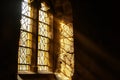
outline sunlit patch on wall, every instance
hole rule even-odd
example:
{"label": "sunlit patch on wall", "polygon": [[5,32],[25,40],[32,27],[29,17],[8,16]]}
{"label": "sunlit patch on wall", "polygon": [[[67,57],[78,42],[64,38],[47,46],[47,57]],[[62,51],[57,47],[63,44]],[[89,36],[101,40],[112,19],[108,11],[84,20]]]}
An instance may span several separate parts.
{"label": "sunlit patch on wall", "polygon": [[60,24],[60,29],[59,27],[60,33],[60,52],[58,60],[59,64],[57,76],[60,78],[62,79],[60,80],[71,80],[71,78],[74,72],[74,52],[73,37],[73,28],[71,23],[67,24],[66,24],[62,22]]}

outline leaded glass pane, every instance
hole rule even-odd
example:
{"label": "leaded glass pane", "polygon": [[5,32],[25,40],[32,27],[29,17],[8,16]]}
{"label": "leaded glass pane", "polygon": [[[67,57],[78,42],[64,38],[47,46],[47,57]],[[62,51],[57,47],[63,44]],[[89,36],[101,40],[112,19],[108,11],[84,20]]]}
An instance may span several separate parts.
{"label": "leaded glass pane", "polygon": [[50,26],[47,25],[43,23],[39,23],[39,25],[38,34],[43,36],[51,38],[50,37]]}
{"label": "leaded glass pane", "polygon": [[28,17],[31,17],[31,7],[29,5],[29,0],[23,0],[22,3],[22,10],[21,15],[22,13],[21,17],[21,21],[20,36],[19,44],[18,59],[18,70],[21,71],[29,71],[30,69],[31,60],[32,48],[32,32],[31,34],[32,30],[32,26],[31,22],[32,20]]}
{"label": "leaded glass pane", "polygon": [[[31,9],[31,7],[27,4],[29,3],[23,2],[22,3],[22,14],[30,17]],[[26,1],[27,1],[28,0],[26,0]]]}
{"label": "leaded glass pane", "polygon": [[46,11],[50,8],[45,4],[47,3],[43,2],[41,4],[41,10]]}
{"label": "leaded glass pane", "polygon": [[21,29],[24,30],[31,32],[32,32],[32,27],[31,29],[32,23],[31,22],[32,20],[31,19],[24,16],[22,16],[21,21]]}
{"label": "leaded glass pane", "polygon": [[[18,62],[19,66],[18,69],[20,70],[28,70],[29,65],[30,67],[31,61],[30,63],[31,58],[31,54],[32,50],[28,48],[20,47],[19,46],[19,50],[18,57],[19,55],[18,60],[19,64]],[[22,68],[23,68],[24,69],[22,69]]]}
{"label": "leaded glass pane", "polygon": [[21,46],[32,47],[32,34],[21,30],[20,41],[19,45]]}
{"label": "leaded glass pane", "polygon": [[38,36],[38,49],[48,51],[49,49],[49,39],[41,36]]}
{"label": "leaded glass pane", "polygon": [[48,63],[47,59],[49,59],[48,52],[42,51],[38,51],[38,55],[39,59],[38,60],[38,64],[43,65],[48,65]]}
{"label": "leaded glass pane", "polygon": [[50,22],[50,16],[49,18],[48,13],[43,11],[39,10],[39,21],[43,22],[44,23],[49,24]]}
{"label": "leaded glass pane", "polygon": [[45,3],[41,3],[41,9],[39,11],[39,17],[38,32],[38,36],[39,34],[38,39],[38,69],[39,71],[43,70],[48,71],[49,69],[49,50],[50,48],[49,49],[50,45],[51,32],[50,28],[52,27],[48,24],[50,24],[50,19],[51,15],[50,17],[48,11],[47,13],[48,8],[46,4]]}
{"label": "leaded glass pane", "polygon": [[30,63],[31,55],[31,51],[32,53],[31,49],[22,47],[19,47],[19,58],[18,59],[19,63],[24,64],[30,64],[31,62]]}
{"label": "leaded glass pane", "polygon": [[48,52],[42,51],[38,51],[38,70],[48,70],[49,63],[48,58],[49,60],[49,56]]}
{"label": "leaded glass pane", "polygon": [[[33,15],[31,11],[33,11],[30,5],[30,0],[23,0],[22,3],[22,10],[21,15],[22,13],[21,20],[21,26],[19,45],[18,60],[18,70],[22,70],[27,71],[25,70],[29,71],[30,69],[31,62],[32,46],[33,42],[32,44],[32,28],[33,20],[32,15]],[[50,23],[50,17],[52,16],[48,16],[51,14],[48,14],[47,10],[49,9],[45,3],[43,3],[45,2],[41,3],[41,7],[39,11],[39,19],[38,23],[39,23],[37,27],[38,27],[38,44],[36,43],[34,44],[38,45],[38,56],[35,57],[38,57],[38,70],[48,70],[49,68],[49,50],[51,34]]]}

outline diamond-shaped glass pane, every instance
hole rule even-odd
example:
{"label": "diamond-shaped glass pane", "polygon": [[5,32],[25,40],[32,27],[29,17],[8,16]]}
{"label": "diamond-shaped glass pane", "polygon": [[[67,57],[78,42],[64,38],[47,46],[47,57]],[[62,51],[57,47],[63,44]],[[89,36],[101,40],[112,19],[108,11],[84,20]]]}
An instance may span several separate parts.
{"label": "diamond-shaped glass pane", "polygon": [[19,67],[17,68],[20,70],[28,70],[29,65],[30,67],[31,61],[31,54],[32,50],[28,48],[20,47],[19,47],[18,60]]}
{"label": "diamond-shaped glass pane", "polygon": [[[27,4],[29,3],[23,2],[22,3],[22,14],[23,14],[30,17],[31,13],[30,15],[31,11],[31,7]],[[28,0],[24,0],[26,1]]]}
{"label": "diamond-shaped glass pane", "polygon": [[20,41],[19,45],[22,46],[28,47],[32,47],[32,34],[24,31],[21,31],[20,37]]}
{"label": "diamond-shaped glass pane", "polygon": [[50,22],[50,16],[48,16],[48,13],[43,11],[39,10],[39,21],[43,22],[44,23],[49,24]]}
{"label": "diamond-shaped glass pane", "polygon": [[20,31],[21,29],[20,34],[19,46],[18,57],[18,70],[22,71],[23,70],[28,70],[26,71],[30,70],[31,59],[32,49],[32,32],[31,34],[32,30],[32,21],[31,23],[32,19],[28,18],[31,17],[31,8],[29,4],[30,2],[30,0],[23,0],[22,3],[22,8],[21,15],[22,13],[21,18],[21,27]]}
{"label": "diamond-shaped glass pane", "polygon": [[48,52],[42,51],[38,51],[38,65],[48,65],[48,61],[49,57],[48,54],[49,56]]}
{"label": "diamond-shaped glass pane", "polygon": [[39,23],[39,25],[38,34],[46,37],[50,37],[50,26],[47,25],[43,23]]}
{"label": "diamond-shaped glass pane", "polygon": [[49,56],[48,52],[42,51],[38,51],[38,70],[48,70],[49,62]]}
{"label": "diamond-shaped glass pane", "polygon": [[32,25],[31,21],[33,21],[31,19],[24,16],[22,16],[21,21],[21,29],[31,32],[32,32]]}
{"label": "diamond-shaped glass pane", "polygon": [[44,50],[48,51],[49,49],[49,39],[41,36],[38,36],[38,49]]}
{"label": "diamond-shaped glass pane", "polygon": [[52,30],[50,24],[51,23],[53,22],[49,20],[53,19],[52,18],[51,14],[47,11],[49,8],[46,4],[47,3],[42,2],[41,5],[41,7],[39,11],[39,17],[38,32],[38,64],[37,62],[38,66],[38,70],[41,70],[39,71],[44,70],[48,70],[49,68],[49,55],[48,57],[49,53],[50,41],[52,34],[51,35],[52,31],[51,33]]}
{"label": "diamond-shaped glass pane", "polygon": [[32,50],[28,48],[20,47],[19,48],[19,52],[18,56],[19,54],[18,62],[22,64],[30,64],[31,62],[30,63],[31,55]]}

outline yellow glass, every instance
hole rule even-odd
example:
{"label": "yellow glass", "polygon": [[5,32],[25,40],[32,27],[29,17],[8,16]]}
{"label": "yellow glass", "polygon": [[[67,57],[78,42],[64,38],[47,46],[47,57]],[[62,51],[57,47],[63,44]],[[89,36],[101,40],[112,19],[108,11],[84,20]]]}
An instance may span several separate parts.
{"label": "yellow glass", "polygon": [[38,51],[38,70],[44,70],[48,71],[49,61],[48,62],[49,56],[48,52],[42,51]]}
{"label": "yellow glass", "polygon": [[[30,5],[27,3],[26,2],[22,2],[22,14],[30,17],[31,9]],[[26,0],[26,1],[27,1],[28,0]]]}
{"label": "yellow glass", "polygon": [[31,50],[32,46],[32,36],[31,31],[32,33],[31,19],[26,17],[26,16],[31,17],[31,8],[28,3],[31,1],[29,0],[26,0],[22,1],[22,10],[21,14],[22,12],[21,21],[21,26],[20,37],[19,44],[18,59],[18,71],[29,71],[30,69],[31,60],[32,48]]}
{"label": "yellow glass", "polygon": [[20,37],[20,41],[19,45],[21,46],[32,47],[32,34],[27,32],[21,31]]}
{"label": "yellow glass", "polygon": [[49,62],[49,48],[50,42],[49,44],[50,34],[50,24],[49,26],[50,22],[50,17],[47,11],[49,9],[45,3],[43,3],[45,2],[41,3],[41,7],[39,11],[39,19],[38,32],[38,36],[39,34],[38,39],[38,64],[37,62],[38,66],[38,70],[40,71],[45,70],[43,71],[47,71],[50,69],[48,67],[50,63]]}
{"label": "yellow glass", "polygon": [[31,28],[32,23],[31,25],[31,19],[24,16],[22,16],[21,19],[21,29],[27,31],[32,32],[32,26]]}
{"label": "yellow glass", "polygon": [[44,50],[48,51],[49,49],[49,39],[41,36],[38,36],[38,49]]}
{"label": "yellow glass", "polygon": [[50,8],[45,4],[47,3],[43,2],[41,4],[41,10],[46,11]]}
{"label": "yellow glass", "polygon": [[50,33],[49,35],[50,31],[50,26],[47,25],[43,23],[39,23],[39,25],[38,34],[46,37],[50,38]]}

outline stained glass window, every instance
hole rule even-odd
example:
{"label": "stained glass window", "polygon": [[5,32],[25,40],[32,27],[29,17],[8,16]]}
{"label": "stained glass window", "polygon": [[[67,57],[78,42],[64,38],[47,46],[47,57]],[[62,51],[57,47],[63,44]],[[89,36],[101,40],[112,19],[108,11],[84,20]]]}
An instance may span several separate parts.
{"label": "stained glass window", "polygon": [[31,60],[32,46],[32,32],[31,34],[32,30],[32,28],[31,24],[32,26],[31,22],[32,20],[28,17],[31,17],[31,8],[29,4],[29,1],[28,0],[24,0],[23,2],[22,0],[22,10],[21,14],[22,14],[21,18],[21,22],[20,37],[19,44],[18,59],[18,71],[29,71],[30,69]]}
{"label": "stained glass window", "polygon": [[38,69],[39,71],[44,70],[45,71],[49,71],[49,51],[51,35],[50,36],[51,30],[49,30],[53,27],[50,26],[50,18],[51,20],[49,13],[47,12],[48,8],[45,3],[41,3],[41,9],[39,11],[39,20],[38,35]]}
{"label": "stained glass window", "polygon": [[[19,43],[18,60],[18,71],[30,71],[31,66],[31,62],[32,62],[36,63],[34,61],[30,61],[33,60],[32,57],[33,56],[37,57],[37,61],[36,62],[38,64],[34,66],[38,67],[38,71],[39,71],[43,70],[48,71],[50,66],[49,59],[49,53],[50,53],[49,51],[50,47],[51,31],[52,28],[50,24],[51,15],[47,10],[50,8],[48,7],[47,6],[45,2],[41,3],[41,8],[39,10],[38,20],[39,19],[36,23],[37,18],[36,20],[32,17],[33,15],[33,11],[31,5],[30,0],[23,0],[22,3],[21,21],[20,38]],[[38,50],[37,53],[32,53],[33,49],[35,50],[37,50],[32,47],[32,44],[38,46],[37,49]],[[37,40],[34,40],[33,36],[37,35],[39,36],[34,38],[37,39],[38,39],[38,42],[33,42]],[[34,29],[34,27],[38,27],[38,33],[36,33],[36,31],[31,29]],[[38,26],[34,26],[32,25],[36,25],[37,22]],[[37,14],[37,10],[36,12],[34,14]],[[33,55],[36,54],[37,54],[37,56]],[[32,34],[35,33],[35,35]],[[34,21],[35,23],[32,22]]]}
{"label": "stained glass window", "polygon": [[[50,58],[51,52],[51,43],[53,34],[52,29],[52,21],[53,17],[48,10],[49,10],[49,8],[46,3],[42,2],[41,4],[41,8],[38,10],[37,10],[38,8],[33,7],[30,2],[30,0],[22,0],[22,5],[21,20],[20,37],[19,43],[18,58],[18,71],[30,71],[32,66],[33,67],[35,68],[39,71],[50,71],[51,69],[51,65],[50,61],[51,57]],[[58,60],[58,62],[61,62],[59,68],[60,73],[58,74],[63,77],[64,77],[63,80],[70,80],[72,75],[73,75],[74,67],[74,54],[73,37],[73,31],[72,24],[67,24],[67,25],[63,23],[62,22],[60,26],[58,26],[60,30],[59,36],[60,45],[59,49],[60,49]],[[39,14],[37,17],[36,19],[36,16],[38,14]],[[33,57],[34,59],[35,57],[35,63],[34,61]],[[36,9],[35,10],[31,10],[34,9]],[[33,13],[35,11],[34,15]],[[35,1],[37,0],[32,0]]]}

